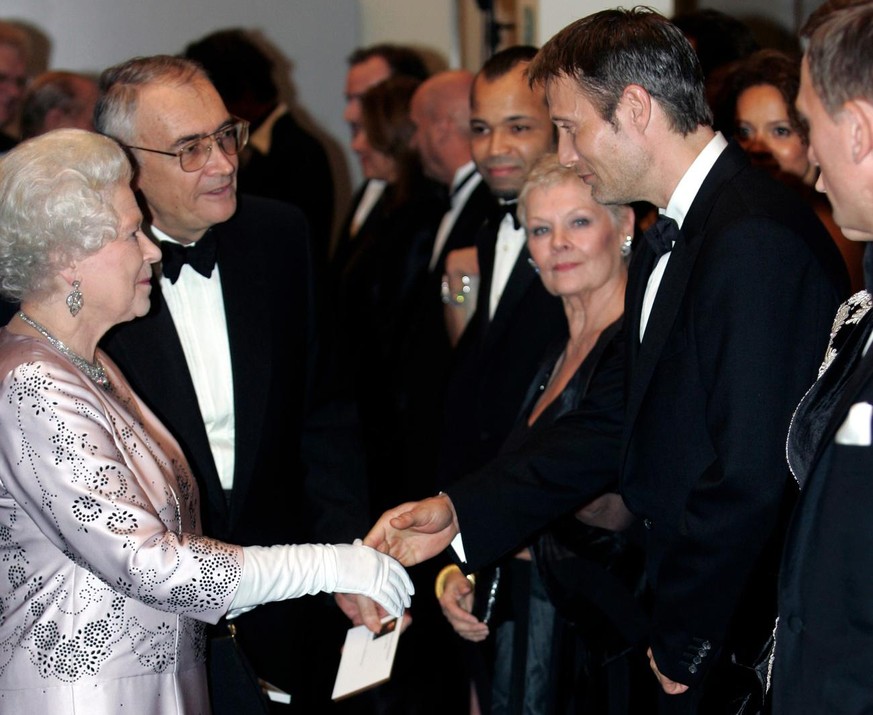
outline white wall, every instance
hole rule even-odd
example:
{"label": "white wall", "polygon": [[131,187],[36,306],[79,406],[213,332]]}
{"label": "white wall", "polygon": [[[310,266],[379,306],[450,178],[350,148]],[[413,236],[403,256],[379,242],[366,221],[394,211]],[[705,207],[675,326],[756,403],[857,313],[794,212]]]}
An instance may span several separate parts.
{"label": "white wall", "polygon": [[656,10],[669,17],[673,12],[674,4],[673,0],[648,0],[643,3],[632,2],[624,3],[610,2],[606,0],[538,0],[539,10],[539,28],[537,45],[542,45],[557,32],[572,22],[586,15],[602,10],[618,6],[631,7],[637,4],[643,4]]}

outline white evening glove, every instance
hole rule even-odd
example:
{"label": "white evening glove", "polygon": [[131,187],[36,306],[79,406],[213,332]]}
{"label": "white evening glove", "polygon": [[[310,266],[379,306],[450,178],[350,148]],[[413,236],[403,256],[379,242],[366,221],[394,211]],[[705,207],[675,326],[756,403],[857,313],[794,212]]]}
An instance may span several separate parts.
{"label": "white evening glove", "polygon": [[401,616],[404,607],[409,607],[414,589],[410,579],[398,561],[362,544],[360,538],[352,544],[324,545],[311,544],[243,547],[244,561],[240,583],[228,612],[231,619],[263,603],[284,600],[318,592],[362,594],[376,601],[394,616]]}

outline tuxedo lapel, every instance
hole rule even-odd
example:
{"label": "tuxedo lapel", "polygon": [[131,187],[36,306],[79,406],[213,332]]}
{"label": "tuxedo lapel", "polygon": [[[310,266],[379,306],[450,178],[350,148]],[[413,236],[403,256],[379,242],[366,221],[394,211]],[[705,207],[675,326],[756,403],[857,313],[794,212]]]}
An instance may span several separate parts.
{"label": "tuxedo lapel", "polygon": [[[252,258],[247,258],[244,237],[225,229],[225,224],[214,227],[218,240],[218,264],[221,280],[233,378],[233,391],[235,442],[235,463],[233,489],[231,500],[231,525],[242,509],[250,483],[248,476],[253,474],[252,464],[263,429],[263,417],[267,400],[266,384],[259,376],[270,373],[274,368],[270,362],[270,350],[265,349],[267,342],[279,339],[277,331],[293,329],[293,326],[271,326],[269,308],[258,295],[258,280],[247,271]],[[254,311],[251,306],[262,306]]]}
{"label": "tuxedo lapel", "polygon": [[625,317],[628,333],[629,364],[632,374],[639,355],[640,347],[639,339],[642,307],[648,280],[656,262],[656,256],[644,242],[640,242],[630,262],[625,304]]}
{"label": "tuxedo lapel", "polygon": [[177,438],[184,437],[196,475],[207,493],[201,493],[201,501],[208,501],[214,514],[227,515],[226,501],[209,444],[196,393],[183,350],[168,307],[163,297],[159,281],[156,277],[153,281],[152,306],[148,315],[127,326],[118,339],[111,333],[107,336],[106,345],[108,352],[124,365],[124,373],[136,392],[153,410],[164,424],[176,426]]}
{"label": "tuxedo lapel", "polygon": [[[488,324],[483,345],[483,355],[487,353],[505,330],[512,329],[512,318],[519,304],[524,298],[531,284],[540,279],[528,262],[529,252],[525,245],[519,254],[499,301],[493,317]],[[490,299],[490,280],[487,293],[481,292],[479,300],[484,302],[477,305],[477,309],[488,311]]]}
{"label": "tuxedo lapel", "polygon": [[639,346],[630,349],[632,373],[629,385],[626,428],[630,433],[647,389],[683,303],[695,263],[703,244],[706,224],[715,199],[729,179],[748,162],[737,145],[730,144],[715,163],[700,188],[691,205],[681,228],[681,237],[672,251],[647,323],[642,342],[639,341],[642,307],[649,277],[656,262],[653,250],[643,242],[640,247],[641,255],[632,277],[632,297],[629,342]]}
{"label": "tuxedo lapel", "polygon": [[445,243],[440,252],[434,270],[442,273],[448,253],[453,250],[473,245],[475,237],[493,210],[495,200],[488,187],[484,182],[480,182],[468,198],[450,231]]}

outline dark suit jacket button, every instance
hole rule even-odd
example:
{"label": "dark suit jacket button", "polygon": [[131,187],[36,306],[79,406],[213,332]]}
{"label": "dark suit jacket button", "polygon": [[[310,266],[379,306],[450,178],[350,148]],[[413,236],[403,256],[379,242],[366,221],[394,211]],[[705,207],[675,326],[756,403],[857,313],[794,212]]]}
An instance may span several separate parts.
{"label": "dark suit jacket button", "polygon": [[649,530],[653,529],[652,528],[652,520],[646,517],[643,521],[644,527]]}
{"label": "dark suit jacket button", "polygon": [[788,629],[793,633],[798,634],[802,631],[803,627],[803,622],[800,616],[795,615],[791,615],[788,619]]}
{"label": "dark suit jacket button", "polygon": [[688,667],[688,671],[692,674],[695,674],[697,671],[697,666],[693,664]]}

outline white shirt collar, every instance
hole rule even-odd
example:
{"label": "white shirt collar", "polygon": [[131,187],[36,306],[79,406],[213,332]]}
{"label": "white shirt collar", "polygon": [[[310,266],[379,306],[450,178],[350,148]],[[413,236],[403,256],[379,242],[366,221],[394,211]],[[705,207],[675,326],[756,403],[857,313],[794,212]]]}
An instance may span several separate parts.
{"label": "white shirt collar", "polygon": [[686,171],[673,193],[665,210],[661,212],[674,219],[681,228],[688,211],[704,181],[715,163],[728,144],[727,140],[720,132],[716,132],[710,141],[698,155]]}
{"label": "white shirt collar", "polygon": [[148,229],[155,239],[161,241],[165,240],[169,241],[173,243],[181,244],[181,242],[175,239],[164,232],[152,224]]}

